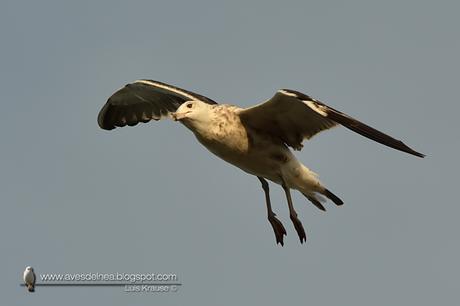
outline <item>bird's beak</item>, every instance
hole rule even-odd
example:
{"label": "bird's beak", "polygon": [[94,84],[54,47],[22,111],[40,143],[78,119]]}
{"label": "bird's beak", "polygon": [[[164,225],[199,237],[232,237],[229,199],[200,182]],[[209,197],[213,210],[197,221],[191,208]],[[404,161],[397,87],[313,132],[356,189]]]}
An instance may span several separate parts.
{"label": "bird's beak", "polygon": [[179,121],[185,118],[187,113],[173,113],[171,114],[174,121]]}

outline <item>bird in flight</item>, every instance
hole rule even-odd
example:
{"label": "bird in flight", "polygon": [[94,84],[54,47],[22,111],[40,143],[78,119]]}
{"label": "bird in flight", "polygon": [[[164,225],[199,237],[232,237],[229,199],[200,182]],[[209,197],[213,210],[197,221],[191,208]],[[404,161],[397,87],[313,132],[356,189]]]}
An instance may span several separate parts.
{"label": "bird in flight", "polygon": [[276,242],[284,246],[285,228],[272,210],[267,179],[282,186],[286,196],[290,217],[301,243],[306,242],[306,233],[293,205],[290,189],[298,190],[315,206],[324,211],[324,196],[339,206],[344,202],[322,184],[315,173],[299,162],[290,149],[301,150],[303,140],[311,138],[322,131],[340,125],[375,141],[395,149],[423,158],[424,155],[410,148],[401,141],[379,131],[309,96],[294,90],[281,89],[269,100],[249,108],[241,108],[233,105],[219,104],[210,98],[170,85],[157,81],[142,79],[129,84],[115,92],[108,100],[99,113],[98,124],[102,129],[111,130],[117,127],[133,126],[141,122],[169,118],[180,122],[193,132],[198,141],[214,154],[233,165],[258,178],[264,191],[268,220],[274,231]]}

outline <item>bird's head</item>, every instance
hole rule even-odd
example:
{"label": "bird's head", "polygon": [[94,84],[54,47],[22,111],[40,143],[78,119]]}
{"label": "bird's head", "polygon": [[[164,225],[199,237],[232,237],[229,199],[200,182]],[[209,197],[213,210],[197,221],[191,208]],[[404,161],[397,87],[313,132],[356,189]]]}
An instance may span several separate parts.
{"label": "bird's head", "polygon": [[33,271],[33,268],[31,266],[27,266],[25,270],[28,271]]}
{"label": "bird's head", "polygon": [[176,112],[172,114],[172,118],[176,121],[180,121],[185,125],[193,130],[199,129],[207,126],[207,124],[210,120],[210,110],[212,106],[206,103],[196,100],[187,101],[180,105]]}

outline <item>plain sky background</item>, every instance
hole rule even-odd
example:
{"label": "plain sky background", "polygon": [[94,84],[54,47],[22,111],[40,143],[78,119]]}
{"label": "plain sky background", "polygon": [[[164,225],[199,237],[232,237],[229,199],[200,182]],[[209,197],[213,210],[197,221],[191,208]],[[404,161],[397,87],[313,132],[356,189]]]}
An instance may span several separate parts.
{"label": "plain sky background", "polygon": [[[453,305],[459,302],[460,249],[459,242],[458,162],[459,148],[458,130],[460,63],[460,5],[454,1],[232,1],[2,1],[0,5],[0,81],[2,114],[0,122],[1,149],[0,158],[1,211],[0,216],[0,294],[3,305],[153,305]],[[114,91],[137,78],[151,78],[200,93],[218,101],[249,106],[271,97],[278,88],[296,89],[318,99],[406,142],[411,147],[428,155],[424,160],[385,147],[342,128],[333,129],[306,143],[298,158],[319,174],[324,184],[346,202],[342,208],[328,202],[326,214],[315,208],[297,192],[293,201],[308,234],[307,244],[301,245],[290,221],[284,194],[279,186],[271,185],[273,207],[289,232],[284,247],[277,246],[266,213],[263,193],[258,180],[208,153],[183,126],[167,120],[110,131],[100,130],[95,120],[100,109]],[[122,288],[68,288],[38,287],[34,295],[19,286],[25,265],[32,265],[38,273],[124,272],[129,273],[176,273],[183,285],[178,294],[125,293]]]}

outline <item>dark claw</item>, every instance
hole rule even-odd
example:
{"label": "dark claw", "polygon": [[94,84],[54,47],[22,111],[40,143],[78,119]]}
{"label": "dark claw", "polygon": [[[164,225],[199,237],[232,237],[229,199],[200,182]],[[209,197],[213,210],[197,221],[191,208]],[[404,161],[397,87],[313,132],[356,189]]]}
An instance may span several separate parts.
{"label": "dark claw", "polygon": [[294,225],[295,229],[297,232],[301,243],[305,242],[306,240],[306,234],[302,224],[300,220],[295,216],[291,215],[290,218]]}
{"label": "dark claw", "polygon": [[276,243],[278,244],[278,243],[284,246],[283,236],[288,234],[286,232],[286,231],[281,221],[276,218],[275,215],[271,215],[273,216],[269,216],[268,219],[274,231],[276,239]]}

